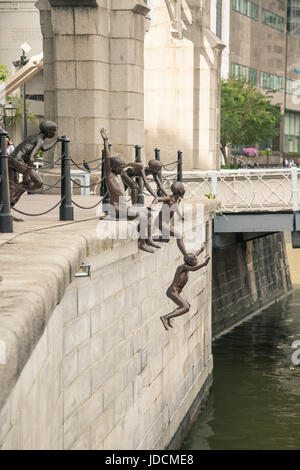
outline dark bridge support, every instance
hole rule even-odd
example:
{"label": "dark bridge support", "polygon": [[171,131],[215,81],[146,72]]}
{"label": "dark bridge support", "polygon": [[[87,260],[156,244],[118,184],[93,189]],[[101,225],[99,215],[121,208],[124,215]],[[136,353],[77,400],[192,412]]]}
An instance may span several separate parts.
{"label": "dark bridge support", "polygon": [[226,237],[216,237],[215,243],[219,243],[221,239],[228,239],[234,236],[249,234],[253,234],[253,239],[263,234],[279,232],[291,232],[292,236],[292,244],[293,248],[300,248],[300,212],[294,212],[260,213],[229,213],[222,215],[217,215],[214,221],[214,235],[223,235]]}

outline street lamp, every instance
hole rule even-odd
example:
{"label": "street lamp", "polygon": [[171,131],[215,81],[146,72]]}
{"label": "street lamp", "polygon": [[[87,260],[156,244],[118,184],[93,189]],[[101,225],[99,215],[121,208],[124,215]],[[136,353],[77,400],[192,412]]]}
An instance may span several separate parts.
{"label": "street lamp", "polygon": [[[24,43],[21,45],[21,49],[22,53],[19,59],[13,62],[14,66],[16,67],[20,67],[20,68],[24,66],[28,63],[29,59],[29,58],[25,57],[27,52],[28,54],[31,49],[31,47],[28,43]],[[24,140],[27,136],[27,120],[26,99],[26,85],[24,80],[23,87],[23,128]]]}
{"label": "street lamp", "polygon": [[4,130],[7,126],[7,120],[9,120],[15,117],[16,115],[17,110],[15,106],[10,102],[4,105],[0,105],[3,111],[1,116],[2,118]]}

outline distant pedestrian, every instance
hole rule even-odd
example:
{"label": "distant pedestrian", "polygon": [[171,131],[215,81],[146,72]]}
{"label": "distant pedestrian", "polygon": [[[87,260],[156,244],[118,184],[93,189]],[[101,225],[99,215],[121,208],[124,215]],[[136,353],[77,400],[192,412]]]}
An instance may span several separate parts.
{"label": "distant pedestrian", "polygon": [[292,168],[294,165],[294,160],[292,159],[290,159],[289,164],[289,168]]}
{"label": "distant pedestrian", "polygon": [[289,165],[288,159],[286,157],[284,161],[285,161],[285,167],[287,168]]}
{"label": "distant pedestrian", "polygon": [[83,165],[85,169],[89,172],[91,172],[91,170],[88,163],[84,160],[83,161]]}
{"label": "distant pedestrian", "polygon": [[12,141],[8,135],[7,140],[7,155],[9,155],[15,150],[15,146],[14,146]]}
{"label": "distant pedestrian", "polygon": [[296,164],[297,168],[300,168],[300,160],[298,160]]}

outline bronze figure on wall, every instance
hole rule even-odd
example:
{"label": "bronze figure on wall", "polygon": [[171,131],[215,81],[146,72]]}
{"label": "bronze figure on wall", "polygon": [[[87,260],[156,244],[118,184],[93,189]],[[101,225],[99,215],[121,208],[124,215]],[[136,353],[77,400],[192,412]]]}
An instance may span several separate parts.
{"label": "bronze figure on wall", "polygon": [[[51,121],[42,121],[39,126],[40,130],[40,133],[28,137],[16,147],[14,151],[10,154],[8,162],[9,166],[10,192],[11,207],[17,203],[24,192],[37,190],[41,188],[43,184],[43,181],[40,175],[33,169],[34,159],[38,152],[41,150],[45,152],[51,149],[60,141],[59,137],[49,144],[45,146],[45,138],[54,138],[56,131],[56,124]],[[23,181],[19,184],[19,174],[23,174]]]}
{"label": "bronze figure on wall", "polygon": [[160,248],[160,246],[154,242],[151,237],[151,212],[146,207],[136,206],[128,206],[126,200],[126,191],[121,176],[126,166],[126,163],[122,156],[111,156],[108,141],[108,136],[106,131],[103,127],[101,130],[101,134],[104,144],[104,165],[106,185],[110,196],[110,215],[114,218],[119,219],[123,218],[128,219],[132,219],[139,218],[139,249],[152,253],[155,251],[150,247]]}
{"label": "bronze figure on wall", "polygon": [[178,307],[170,313],[161,317],[160,318],[162,322],[165,329],[168,330],[168,327],[172,327],[170,320],[175,317],[182,315],[190,311],[190,303],[180,294],[188,281],[189,276],[189,272],[198,270],[202,268],[208,264],[210,258],[208,255],[203,263],[199,264],[197,258],[200,253],[204,251],[204,247],[203,247],[195,253],[187,253],[184,257],[184,264],[180,265],[177,269],[172,283],[167,290],[166,294]]}
{"label": "bronze figure on wall", "polygon": [[126,167],[122,173],[121,177],[124,184],[125,188],[129,187],[131,191],[131,195],[132,205],[137,204],[138,198],[138,186],[135,180],[136,177],[141,177],[148,192],[156,199],[156,194],[151,187],[147,178],[147,176],[152,176],[157,187],[165,196],[168,196],[166,192],[159,177],[161,171],[162,165],[160,161],[156,160],[151,160],[148,162],[148,166],[144,167],[143,163],[136,162],[132,162],[126,165]]}

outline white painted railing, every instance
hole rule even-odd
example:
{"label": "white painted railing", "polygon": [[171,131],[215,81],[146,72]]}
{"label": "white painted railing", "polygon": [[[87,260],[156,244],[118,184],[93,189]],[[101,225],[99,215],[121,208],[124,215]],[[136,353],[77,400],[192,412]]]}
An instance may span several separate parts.
{"label": "white painted railing", "polygon": [[[278,169],[247,169],[231,170],[209,171],[205,172],[201,171],[183,171],[183,178],[186,189],[186,198],[199,197],[206,195],[218,197],[222,203],[222,211],[227,212],[256,212],[299,211],[300,168],[292,168],[290,169],[280,168]],[[168,186],[176,177],[176,171],[163,171],[164,184]]]}

